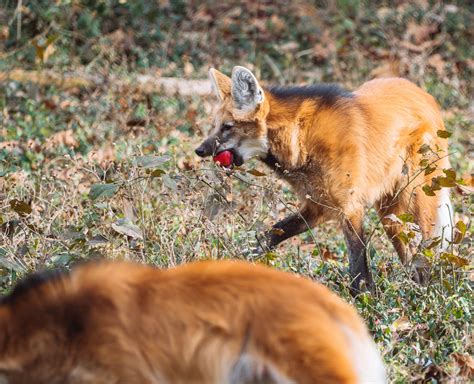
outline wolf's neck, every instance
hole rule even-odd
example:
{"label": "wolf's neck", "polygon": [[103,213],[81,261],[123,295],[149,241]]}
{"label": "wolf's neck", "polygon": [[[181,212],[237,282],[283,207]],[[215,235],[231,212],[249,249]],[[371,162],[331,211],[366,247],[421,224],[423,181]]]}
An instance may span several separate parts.
{"label": "wolf's neck", "polygon": [[269,114],[267,118],[267,133],[269,150],[266,163],[274,168],[274,166],[267,163],[276,163],[284,170],[289,170],[301,166],[306,160],[306,152],[303,139],[304,129],[304,120],[300,115],[300,106],[295,104],[290,104],[282,105],[281,103],[271,102]]}

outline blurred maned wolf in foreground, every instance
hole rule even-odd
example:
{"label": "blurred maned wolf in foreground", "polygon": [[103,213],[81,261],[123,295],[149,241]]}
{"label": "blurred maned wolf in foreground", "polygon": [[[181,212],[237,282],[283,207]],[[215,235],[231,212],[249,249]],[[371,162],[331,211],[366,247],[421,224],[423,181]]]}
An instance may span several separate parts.
{"label": "blurred maned wolf in foreground", "polygon": [[[434,196],[427,196],[421,188],[449,167],[447,139],[438,138],[437,131],[445,129],[439,108],[433,97],[407,80],[399,78],[380,79],[369,81],[352,93],[332,85],[262,88],[249,69],[237,66],[233,70],[231,78],[214,69],[210,69],[210,77],[219,100],[214,115],[214,126],[209,136],[195,151],[203,157],[231,151],[234,165],[240,165],[252,157],[257,157],[273,169],[281,177],[292,185],[301,203],[301,211],[277,223],[264,235],[259,252],[272,248],[284,240],[330,219],[336,219],[341,224],[348,248],[353,292],[359,292],[362,280],[370,287],[372,283],[367,263],[363,221],[367,207],[376,206],[385,229],[403,263],[408,264],[416,250],[407,246],[399,235],[402,230],[402,222],[396,216],[406,213],[412,215],[422,239],[442,235],[444,247],[451,235],[451,219],[452,211],[448,189],[443,189]],[[415,270],[418,280],[423,275]]]}
{"label": "blurred maned wolf in foreground", "polygon": [[241,262],[222,261],[195,263],[168,270],[162,270],[135,264],[105,262],[76,267],[71,274],[33,275],[16,286],[11,294],[3,298],[0,307],[0,382],[14,384],[92,383],[96,384],[197,383],[383,383],[385,379],[384,367],[378,352],[362,321],[354,309],[323,286],[293,275]]}

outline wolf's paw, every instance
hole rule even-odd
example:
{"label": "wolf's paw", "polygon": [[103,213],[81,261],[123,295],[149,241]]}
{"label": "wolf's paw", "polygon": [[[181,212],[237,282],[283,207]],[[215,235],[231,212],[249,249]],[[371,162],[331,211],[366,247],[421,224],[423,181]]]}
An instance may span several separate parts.
{"label": "wolf's paw", "polygon": [[265,234],[263,235],[255,235],[255,246],[250,248],[243,251],[243,255],[247,260],[251,260],[255,261],[263,257],[267,253],[271,251],[272,249],[269,244],[269,239]]}

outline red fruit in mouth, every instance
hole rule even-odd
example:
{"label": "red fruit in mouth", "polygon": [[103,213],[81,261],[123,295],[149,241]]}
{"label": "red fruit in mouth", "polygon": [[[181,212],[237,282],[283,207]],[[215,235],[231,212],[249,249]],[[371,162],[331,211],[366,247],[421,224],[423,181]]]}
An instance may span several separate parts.
{"label": "red fruit in mouth", "polygon": [[226,150],[219,153],[215,156],[213,157],[213,161],[220,164],[220,165],[224,167],[228,167],[232,165],[233,161],[233,154],[230,150]]}

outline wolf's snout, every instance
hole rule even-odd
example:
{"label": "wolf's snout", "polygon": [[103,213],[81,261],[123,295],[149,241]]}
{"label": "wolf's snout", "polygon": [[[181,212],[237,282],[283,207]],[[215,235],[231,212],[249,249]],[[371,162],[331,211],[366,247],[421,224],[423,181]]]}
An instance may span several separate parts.
{"label": "wolf's snout", "polygon": [[199,146],[199,147],[195,149],[195,152],[198,156],[203,157],[205,156],[206,152],[204,148],[201,147],[203,146]]}
{"label": "wolf's snout", "polygon": [[195,153],[199,156],[201,157],[205,157],[213,155],[217,145],[216,138],[212,137],[205,140],[195,149]]}

